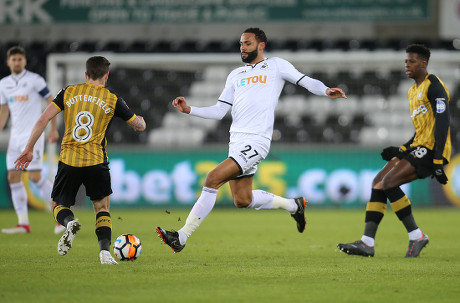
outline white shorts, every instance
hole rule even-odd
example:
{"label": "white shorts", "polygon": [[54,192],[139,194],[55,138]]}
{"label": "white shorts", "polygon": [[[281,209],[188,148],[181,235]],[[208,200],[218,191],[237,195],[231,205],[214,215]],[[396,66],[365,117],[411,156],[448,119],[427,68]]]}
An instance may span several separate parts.
{"label": "white shorts", "polygon": [[228,157],[232,159],[236,162],[240,169],[241,174],[236,178],[254,175],[257,170],[258,165],[268,154],[270,148],[271,140],[267,138],[258,135],[245,133],[231,133],[230,138]]}
{"label": "white shorts", "polygon": [[[14,138],[10,138],[6,156],[6,160],[7,170],[15,170],[14,162],[21,154],[24,150],[27,144],[27,140],[14,140]],[[34,148],[33,154],[33,158],[31,162],[26,170],[29,171],[38,170],[42,170],[43,163],[44,145],[44,136],[42,135],[37,141]]]}

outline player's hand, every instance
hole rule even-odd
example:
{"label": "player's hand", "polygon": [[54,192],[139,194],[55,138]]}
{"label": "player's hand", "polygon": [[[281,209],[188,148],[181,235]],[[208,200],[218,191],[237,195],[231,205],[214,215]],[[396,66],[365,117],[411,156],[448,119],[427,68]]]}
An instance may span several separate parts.
{"label": "player's hand", "polygon": [[432,179],[434,176],[439,183],[443,184],[447,184],[448,179],[444,171],[443,165],[441,164],[433,164],[433,172]]}
{"label": "player's hand", "polygon": [[191,109],[187,104],[184,97],[180,96],[173,100],[172,105],[176,108],[181,112],[188,114],[190,113]]}
{"label": "player's hand", "polygon": [[347,99],[347,97],[343,91],[342,89],[338,88],[328,88],[326,91],[327,96],[329,96],[331,98],[342,98]]}
{"label": "player's hand", "polygon": [[16,170],[23,170],[28,167],[33,158],[33,151],[31,151],[25,150],[14,162]]}
{"label": "player's hand", "polygon": [[139,132],[144,131],[146,128],[146,124],[143,117],[138,115],[136,115],[136,118],[127,124],[132,127],[134,131]]}
{"label": "player's hand", "polygon": [[143,116],[136,115],[139,120],[139,122],[135,130],[136,131],[141,132],[139,131],[144,131],[146,128],[146,123],[143,117]]}
{"label": "player's hand", "polygon": [[49,134],[48,135],[48,142],[51,143],[57,142],[59,138],[59,134],[57,130],[56,129],[54,130],[50,130]]}
{"label": "player's hand", "polygon": [[397,156],[401,151],[399,147],[391,146],[384,148],[381,154],[382,159],[386,161],[390,161],[393,157]]}

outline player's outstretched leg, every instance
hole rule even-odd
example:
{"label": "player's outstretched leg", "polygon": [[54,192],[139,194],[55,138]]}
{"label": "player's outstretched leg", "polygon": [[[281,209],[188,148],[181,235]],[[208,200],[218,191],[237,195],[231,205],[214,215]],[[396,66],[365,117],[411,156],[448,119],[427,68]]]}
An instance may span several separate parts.
{"label": "player's outstretched leg", "polygon": [[65,231],[59,240],[57,249],[59,255],[66,255],[71,248],[72,246],[73,241],[77,233],[81,228],[81,223],[76,219],[69,222]]}
{"label": "player's outstretched leg", "polygon": [[364,243],[363,241],[359,240],[352,243],[338,244],[337,246],[341,251],[346,253],[349,255],[359,255],[367,257],[373,257],[374,255],[374,247],[369,246]]}
{"label": "player's outstretched leg", "polygon": [[418,257],[421,251],[429,242],[429,238],[426,234],[422,234],[424,235],[420,238],[416,240],[410,240],[409,243],[408,249],[406,253],[405,257]]}
{"label": "player's outstretched leg", "polygon": [[99,256],[100,256],[100,260],[101,264],[117,265],[118,263],[112,256],[109,251],[105,250],[101,250]]}
{"label": "player's outstretched leg", "polygon": [[297,224],[297,228],[300,233],[302,233],[305,229],[306,224],[305,209],[307,205],[307,200],[303,197],[296,197],[298,198],[294,198],[294,200],[298,207],[297,211],[293,214],[290,215],[295,219],[295,220]]}
{"label": "player's outstretched leg", "polygon": [[158,227],[157,226],[156,231],[163,242],[169,246],[176,253],[181,251],[185,246],[185,244],[181,245],[179,240],[179,236],[178,232],[167,231],[161,228],[162,227]]}

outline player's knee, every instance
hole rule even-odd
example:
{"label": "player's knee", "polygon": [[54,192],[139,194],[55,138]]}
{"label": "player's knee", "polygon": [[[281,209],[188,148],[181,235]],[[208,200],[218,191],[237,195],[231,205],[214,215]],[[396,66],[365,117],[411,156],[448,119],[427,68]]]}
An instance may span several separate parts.
{"label": "player's knee", "polygon": [[41,176],[39,175],[33,175],[29,174],[29,179],[36,184],[37,183],[41,180]]}
{"label": "player's knee", "polygon": [[204,184],[206,187],[213,188],[219,188],[222,181],[220,180],[214,170],[210,172],[209,172],[207,176]]}
{"label": "player's knee", "polygon": [[251,199],[247,198],[238,197],[234,197],[234,205],[238,208],[246,208],[250,205],[251,201]]}
{"label": "player's knee", "polygon": [[384,190],[386,190],[394,187],[398,185],[394,183],[391,179],[387,178],[383,178],[381,182],[382,188]]}
{"label": "player's knee", "polygon": [[372,182],[372,187],[374,188],[383,186],[382,185],[382,180],[381,178],[377,176],[377,177],[374,178]]}
{"label": "player's knee", "polygon": [[21,175],[9,174],[8,175],[8,183],[11,184],[17,183],[21,182],[22,178],[21,179]]}

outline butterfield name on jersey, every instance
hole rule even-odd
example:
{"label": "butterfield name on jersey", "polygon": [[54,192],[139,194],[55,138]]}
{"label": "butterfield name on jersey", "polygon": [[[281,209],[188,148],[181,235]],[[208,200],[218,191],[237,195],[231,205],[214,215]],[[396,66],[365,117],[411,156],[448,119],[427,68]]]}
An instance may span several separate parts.
{"label": "butterfield name on jersey", "polygon": [[109,114],[112,110],[107,104],[105,101],[97,97],[89,95],[75,95],[70,99],[65,102],[66,106],[70,107],[76,103],[83,101],[95,103],[98,106],[107,114]]}

